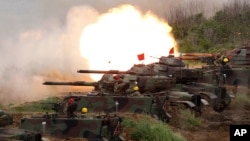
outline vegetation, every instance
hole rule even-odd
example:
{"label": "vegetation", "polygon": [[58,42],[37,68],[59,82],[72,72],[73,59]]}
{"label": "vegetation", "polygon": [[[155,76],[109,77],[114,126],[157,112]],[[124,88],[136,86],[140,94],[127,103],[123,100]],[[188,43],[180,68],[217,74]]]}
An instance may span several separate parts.
{"label": "vegetation", "polygon": [[0,104],[0,109],[3,109],[4,106]]}
{"label": "vegetation", "polygon": [[185,140],[181,135],[174,133],[173,132],[169,126],[167,124],[155,119],[152,119],[152,118],[145,115],[140,115],[139,118],[127,117],[123,120],[122,125],[124,129],[129,135],[127,135],[127,138],[129,138],[133,140],[148,141],[183,141]]}
{"label": "vegetation", "polygon": [[182,52],[215,52],[219,50],[221,51],[229,49],[240,46],[243,43],[250,40],[250,6],[246,1],[242,3],[236,2],[228,6],[225,6],[223,10],[219,11],[212,17],[208,19],[203,16],[203,14],[197,14],[189,17],[177,16],[181,18],[175,20],[174,22],[170,23],[173,28],[173,32],[175,39],[177,39],[179,46],[179,50]]}
{"label": "vegetation", "polygon": [[247,93],[239,92],[241,93],[236,94],[234,99],[234,103],[231,105],[235,108],[238,108],[243,107],[247,105],[250,105],[250,98]]}
{"label": "vegetation", "polygon": [[180,118],[181,116],[180,120],[182,128],[186,128],[190,129],[201,126],[201,122],[202,123],[200,118],[196,117],[195,116],[190,110],[186,109],[187,110],[180,110]]}
{"label": "vegetation", "polygon": [[59,101],[60,100],[56,97],[49,97],[43,100],[29,103],[25,103],[21,105],[17,106],[11,108],[12,111],[21,112],[47,112],[45,111],[51,112],[52,110],[53,103],[58,103]]}

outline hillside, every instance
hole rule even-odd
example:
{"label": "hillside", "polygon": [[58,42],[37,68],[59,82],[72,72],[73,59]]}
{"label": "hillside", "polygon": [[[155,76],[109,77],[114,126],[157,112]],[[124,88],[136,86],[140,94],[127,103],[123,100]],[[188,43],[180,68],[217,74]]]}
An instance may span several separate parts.
{"label": "hillside", "polygon": [[218,11],[214,16],[209,18],[205,18],[202,13],[187,17],[181,16],[183,13],[176,14],[178,18],[174,21],[171,24],[173,28],[173,33],[175,38],[178,42],[180,51],[183,52],[214,52],[220,50],[222,51],[225,50],[240,46],[243,43],[250,40],[250,6],[246,1],[242,3],[238,3],[238,1],[230,5],[225,6],[223,10]]}

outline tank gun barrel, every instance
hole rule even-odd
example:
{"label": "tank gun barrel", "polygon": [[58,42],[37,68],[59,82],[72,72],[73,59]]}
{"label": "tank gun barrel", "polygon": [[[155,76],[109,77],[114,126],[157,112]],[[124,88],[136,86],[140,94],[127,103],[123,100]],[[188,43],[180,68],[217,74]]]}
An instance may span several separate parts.
{"label": "tank gun barrel", "polygon": [[98,82],[88,82],[82,81],[68,82],[57,82],[47,81],[42,84],[44,85],[64,85],[79,86],[97,86]]}
{"label": "tank gun barrel", "polygon": [[130,71],[131,70],[126,71],[112,70],[106,70],[108,71],[100,70],[79,70],[76,72],[81,73],[91,73],[106,74],[129,74],[133,75],[146,76],[150,76],[153,74],[151,73],[145,73]]}
{"label": "tank gun barrel", "polygon": [[130,72],[126,71],[112,70],[106,70],[108,71],[100,70],[79,70],[76,72],[81,73],[94,73],[109,74],[130,74]]}
{"label": "tank gun barrel", "polygon": [[210,53],[182,53],[184,54],[180,54],[182,55],[178,57],[182,60],[199,60],[203,58],[214,58],[219,54],[212,53],[214,54]]}
{"label": "tank gun barrel", "polygon": [[214,53],[183,53],[182,55],[178,57],[179,59],[184,60],[197,60],[203,62],[201,63],[206,63],[210,65],[213,65],[215,60],[218,59],[220,54]]}
{"label": "tank gun barrel", "polygon": [[190,56],[203,57],[210,57],[215,56],[218,54],[216,53],[182,53],[182,55],[186,56]]}

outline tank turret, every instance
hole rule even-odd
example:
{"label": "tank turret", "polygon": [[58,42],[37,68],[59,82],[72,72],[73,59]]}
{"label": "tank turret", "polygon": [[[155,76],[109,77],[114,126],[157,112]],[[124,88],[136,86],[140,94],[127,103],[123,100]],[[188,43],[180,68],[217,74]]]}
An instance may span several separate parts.
{"label": "tank turret", "polygon": [[[109,89],[111,85],[115,86],[117,84],[123,85],[125,87],[129,88],[133,88],[134,86],[138,86],[141,93],[148,92],[156,92],[170,89],[174,87],[176,83],[176,78],[162,75],[156,75],[156,74],[150,65],[146,65],[140,64],[142,65],[135,65],[130,69],[128,71],[124,71],[112,70],[108,71],[88,70],[80,70],[77,72],[82,73],[99,73],[103,72],[104,74],[102,78],[98,81],[99,83],[99,88]],[[122,93],[122,91],[119,92]]]}

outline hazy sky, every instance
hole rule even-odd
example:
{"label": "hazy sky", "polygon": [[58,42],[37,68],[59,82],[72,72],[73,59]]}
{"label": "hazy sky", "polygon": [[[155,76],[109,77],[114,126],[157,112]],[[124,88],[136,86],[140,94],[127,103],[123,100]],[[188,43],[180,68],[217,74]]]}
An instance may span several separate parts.
{"label": "hazy sky", "polygon": [[79,5],[82,0],[52,0],[54,1],[48,0],[1,0],[0,9],[0,17],[1,21],[0,26],[0,37],[3,36],[10,36],[14,34],[14,35],[18,32],[23,31],[42,26],[47,22],[53,21],[61,22],[63,25],[65,22],[65,18],[67,13],[69,9],[70,8],[76,5]]}
{"label": "hazy sky", "polygon": [[[197,5],[195,8],[199,7],[201,11],[208,9],[212,10],[222,6],[222,4],[231,0],[219,0],[219,2],[216,0],[206,1],[204,5],[200,5],[202,0],[0,0],[1,4],[0,5],[0,17],[1,21],[0,26],[0,37],[6,37],[15,35],[17,31],[18,32],[38,27],[43,25],[52,21],[55,22],[60,22],[60,24],[65,24],[65,18],[69,9],[75,6],[84,5],[89,5],[101,12],[105,11],[109,8],[116,6],[120,4],[128,3],[136,5],[145,10],[149,10],[153,11],[158,14],[167,14],[171,7],[189,7],[189,3],[192,3],[192,5]],[[194,8],[191,9],[195,10]],[[203,6],[206,5],[206,7]]]}

